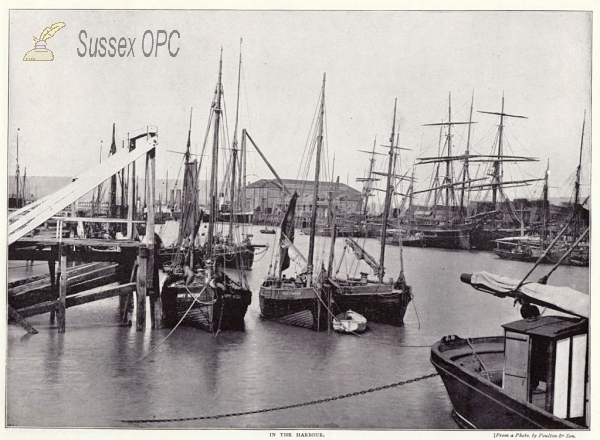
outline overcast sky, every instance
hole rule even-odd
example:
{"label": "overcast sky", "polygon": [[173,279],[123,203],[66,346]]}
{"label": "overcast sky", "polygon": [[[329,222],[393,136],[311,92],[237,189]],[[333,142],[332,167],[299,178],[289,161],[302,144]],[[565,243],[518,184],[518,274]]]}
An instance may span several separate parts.
{"label": "overcast sky", "polygon": [[[159,126],[157,177],[175,178],[182,158],[165,150],[185,150],[191,106],[194,110],[192,144],[201,149],[218,71],[219,52],[223,47],[223,80],[230,132],[234,123],[239,39],[243,37],[242,127],[247,129],[283,178],[296,178],[320,90],[323,75],[326,71],[327,144],[331,155],[335,152],[335,174],[359,189],[355,179],[364,175],[368,157],[357,149],[371,149],[375,135],[379,146],[389,138],[394,101],[397,97],[401,146],[413,149],[403,154],[404,168],[417,157],[436,155],[439,130],[422,125],[448,119],[448,94],[452,95],[453,120],[468,120],[471,95],[474,91],[474,122],[471,135],[473,151],[490,154],[498,119],[476,111],[499,111],[504,93],[506,112],[529,118],[508,120],[506,130],[507,154],[538,156],[541,162],[522,165],[520,172],[507,165],[506,179],[541,177],[549,158],[551,173],[551,196],[567,196],[577,164],[583,116],[587,108],[587,131],[584,143],[584,175],[590,172],[591,40],[591,12],[407,12],[127,11],[10,11],[8,172],[14,173],[17,128],[20,128],[20,162],[29,175],[76,175],[99,161],[101,139],[107,156],[113,121],[117,124],[118,145],[128,132],[147,125]],[[78,57],[84,48],[79,39],[81,29],[87,32],[86,44],[97,37],[136,38],[133,57]],[[58,21],[67,25],[46,42],[56,58],[53,62],[25,62],[21,60],[45,27]],[[175,58],[162,46],[157,56],[144,57],[141,45],[145,30],[179,31],[180,39],[173,38],[172,49],[180,48]],[[272,176],[255,153],[249,154],[248,180]],[[427,187],[432,166],[417,167],[418,187]],[[454,140],[457,153],[465,150],[466,128],[457,128]]]}

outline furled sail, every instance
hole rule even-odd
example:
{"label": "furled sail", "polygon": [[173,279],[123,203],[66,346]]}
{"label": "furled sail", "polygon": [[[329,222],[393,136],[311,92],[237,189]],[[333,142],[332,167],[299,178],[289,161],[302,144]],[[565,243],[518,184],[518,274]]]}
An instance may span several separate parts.
{"label": "furled sail", "polygon": [[294,239],[294,222],[296,203],[298,195],[295,191],[291,198],[285,215],[281,223],[280,249],[281,247],[280,256],[280,271],[286,270],[290,265],[290,258],[288,250],[289,246],[289,243],[293,243]]}
{"label": "furled sail", "polygon": [[[590,314],[590,296],[566,286],[553,286],[536,283],[525,283],[519,287],[519,294],[528,302],[582,317],[589,318]],[[461,280],[466,283],[471,285],[479,290],[489,292],[497,296],[514,296],[514,291],[521,283],[517,280],[483,271],[472,274],[465,274],[461,275]]]}
{"label": "furled sail", "polygon": [[192,238],[194,234],[194,229],[199,222],[197,180],[198,182],[198,169],[196,160],[185,164],[185,170],[183,188],[182,201],[183,215],[180,228],[179,241],[179,245],[188,238]]}

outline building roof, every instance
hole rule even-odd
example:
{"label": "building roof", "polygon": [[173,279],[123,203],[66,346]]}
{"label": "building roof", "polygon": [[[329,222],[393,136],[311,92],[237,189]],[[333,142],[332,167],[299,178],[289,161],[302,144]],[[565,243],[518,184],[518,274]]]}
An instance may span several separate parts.
{"label": "building roof", "polygon": [[[334,191],[338,184],[337,197],[342,199],[353,200],[359,200],[361,197],[361,192],[345,184],[341,183],[319,181],[319,192],[325,192]],[[314,182],[310,181],[291,179],[281,179],[286,188],[291,192],[296,191],[305,193],[312,190],[314,186]],[[248,185],[247,184],[247,189],[261,189],[266,188],[281,189],[280,183],[275,179],[261,179]]]}

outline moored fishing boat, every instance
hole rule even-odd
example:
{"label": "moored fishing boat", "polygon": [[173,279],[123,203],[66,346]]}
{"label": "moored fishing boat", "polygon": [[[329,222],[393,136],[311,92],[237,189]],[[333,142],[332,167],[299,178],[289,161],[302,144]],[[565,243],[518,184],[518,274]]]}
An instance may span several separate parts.
{"label": "moored fishing boat", "polygon": [[196,189],[198,173],[196,161],[189,162],[189,154],[186,154],[186,166],[184,178],[184,194],[188,195],[184,204],[184,211],[177,243],[177,253],[170,266],[169,271],[161,291],[165,324],[171,327],[183,321],[213,332],[229,329],[243,329],[245,315],[252,296],[244,276],[237,282],[224,273],[215,256],[216,250],[216,235],[214,229],[217,213],[216,204],[219,139],[219,129],[221,109],[222,83],[222,57],[219,64],[219,73],[214,102],[211,107],[214,130],[210,184],[211,203],[208,230],[205,246],[199,258],[195,245],[201,217],[198,212],[197,193]]}
{"label": "moored fishing boat", "polygon": [[[453,407],[453,418],[460,427],[486,429],[583,429],[589,426],[590,409],[588,328],[589,310],[589,296],[568,287],[558,287],[537,283],[526,283],[485,272],[462,274],[461,280],[479,290],[501,297],[510,296],[520,303],[522,319],[502,325],[504,336],[468,338],[448,336],[433,345],[431,352],[431,361],[443,380]],[[537,305],[563,313],[555,316],[541,316]]]}
{"label": "moored fishing boat", "polygon": [[[396,124],[396,104],[395,102],[391,137],[390,138],[387,178],[386,196],[382,218],[382,225],[380,234],[380,257],[378,261],[367,252],[358,242],[351,238],[346,238],[344,251],[349,250],[359,260],[363,260],[377,275],[377,280],[370,280],[367,273],[361,273],[361,278],[345,277],[330,277],[330,282],[333,287],[333,296],[336,307],[340,310],[353,310],[362,315],[369,321],[400,326],[404,325],[404,317],[412,297],[412,288],[405,281],[402,257],[402,248],[400,248],[400,256],[401,264],[399,276],[395,281],[392,277],[389,281],[384,281],[385,270],[383,264],[385,256],[387,229],[387,223],[395,186],[394,180],[397,156],[398,144],[395,130]],[[342,261],[344,256],[340,260],[340,266]]]}
{"label": "moored fishing boat", "polygon": [[[322,277],[313,277],[313,265],[316,229],[317,207],[321,153],[323,140],[324,112],[325,106],[325,76],[324,74],[320,98],[320,107],[318,119],[316,137],[316,161],[313,198],[309,244],[308,258],[304,258],[294,245],[294,220],[298,193],[293,193],[280,226],[280,232],[276,273],[268,276],[261,286],[259,294],[261,316],[266,319],[273,320],[286,324],[310,328],[318,331],[328,329],[328,317],[322,297]],[[287,278],[283,273],[290,265],[289,248],[294,250],[296,255],[304,263],[306,270],[293,278]]]}
{"label": "moored fishing boat", "polygon": [[518,236],[516,237],[511,237],[495,240],[496,247],[493,250],[496,255],[503,259],[531,262],[536,262],[540,256],[544,253],[541,237],[537,236]]}

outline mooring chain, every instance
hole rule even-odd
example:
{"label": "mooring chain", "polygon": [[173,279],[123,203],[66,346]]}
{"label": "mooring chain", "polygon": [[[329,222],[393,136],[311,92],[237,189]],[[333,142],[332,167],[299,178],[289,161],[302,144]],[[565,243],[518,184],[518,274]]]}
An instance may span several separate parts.
{"label": "mooring chain", "polygon": [[121,422],[130,423],[162,423],[188,421],[216,419],[242,416],[246,415],[270,412],[295,408],[335,401],[347,398],[354,397],[388,389],[410,384],[438,376],[437,372],[424,376],[369,389],[345,394],[335,397],[325,398],[301,403],[264,409],[235,413],[224,414],[209,416],[202,416],[181,418],[161,419],[120,420]]}

